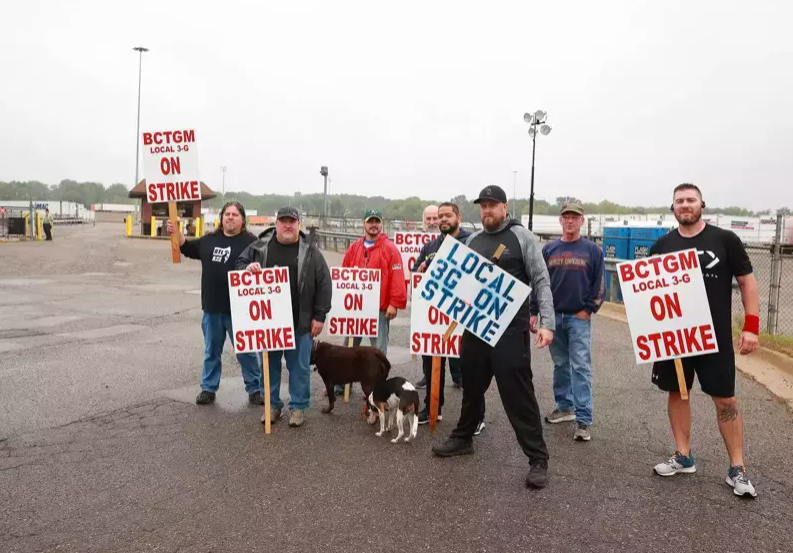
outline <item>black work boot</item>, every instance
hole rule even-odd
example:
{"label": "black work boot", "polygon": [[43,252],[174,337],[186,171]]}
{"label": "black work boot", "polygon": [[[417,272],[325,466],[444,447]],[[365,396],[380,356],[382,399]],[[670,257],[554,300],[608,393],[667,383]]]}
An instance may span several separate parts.
{"label": "black work boot", "polygon": [[453,436],[451,436],[442,444],[433,446],[432,450],[435,455],[441,457],[450,457],[474,453],[473,445],[471,440],[467,440]]}
{"label": "black work boot", "polygon": [[216,394],[205,390],[202,390],[196,398],[196,404],[201,405],[206,405],[211,403],[215,401]]}
{"label": "black work boot", "polygon": [[547,460],[536,460],[531,462],[530,470],[526,478],[526,486],[532,488],[545,488],[548,484],[548,464]]}
{"label": "black work boot", "polygon": [[260,406],[264,405],[264,400],[261,392],[257,391],[248,395],[249,400],[249,405],[254,406]]}

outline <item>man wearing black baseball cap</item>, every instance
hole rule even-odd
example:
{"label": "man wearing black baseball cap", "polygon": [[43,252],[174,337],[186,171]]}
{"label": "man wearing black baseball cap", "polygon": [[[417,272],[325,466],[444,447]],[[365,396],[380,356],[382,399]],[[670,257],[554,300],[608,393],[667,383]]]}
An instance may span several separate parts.
{"label": "man wearing black baseball cap", "polygon": [[[457,426],[445,443],[433,447],[433,453],[442,457],[473,453],[472,439],[479,424],[484,406],[484,395],[495,375],[502,403],[524,454],[529,458],[530,469],[526,479],[527,487],[544,488],[548,482],[547,470],[549,454],[542,434],[541,418],[532,380],[529,341],[529,303],[528,298],[506,329],[498,343],[492,346],[466,331],[461,339],[460,354],[462,367],[463,395],[461,414]],[[499,186],[486,186],[474,202],[479,205],[483,229],[471,235],[466,242],[469,247],[533,289],[536,294],[539,306],[540,322],[535,343],[541,348],[549,345],[553,340],[555,321],[553,302],[547,269],[535,236],[515,219],[507,218],[507,195]],[[507,247],[497,261],[493,255],[500,244]]]}
{"label": "man wearing black baseball cap", "polygon": [[256,272],[268,267],[288,267],[290,283],[296,350],[269,352],[270,390],[272,403],[271,422],[275,422],[280,418],[284,405],[280,397],[281,373],[281,360],[284,356],[289,374],[290,412],[289,427],[301,427],[305,421],[304,412],[310,404],[310,357],[313,338],[320,334],[331,305],[332,288],[329,270],[322,254],[299,229],[300,215],[294,207],[283,207],[277,213],[276,226],[261,233],[258,240],[250,245],[238,258],[236,268]]}

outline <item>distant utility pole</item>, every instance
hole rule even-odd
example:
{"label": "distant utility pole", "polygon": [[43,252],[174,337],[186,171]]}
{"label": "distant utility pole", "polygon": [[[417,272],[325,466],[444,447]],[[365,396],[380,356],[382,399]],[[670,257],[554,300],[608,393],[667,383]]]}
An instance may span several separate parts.
{"label": "distant utility pole", "polygon": [[323,223],[327,226],[328,212],[328,203],[327,199],[328,181],[328,174],[329,174],[327,166],[321,166],[320,173],[324,179],[324,185],[323,208]]}
{"label": "distant utility pole", "polygon": [[225,203],[225,176],[227,168],[227,166],[221,166],[222,174],[222,195],[223,203]]}
{"label": "distant utility pole", "polygon": [[133,50],[139,52],[139,74],[138,93],[137,116],[137,122],[135,142],[136,144],[135,173],[135,179],[133,184],[133,188],[138,184],[139,170],[139,156],[140,134],[139,127],[140,129],[140,108],[141,88],[142,66],[142,53],[150,51],[147,48],[140,46],[132,48]]}

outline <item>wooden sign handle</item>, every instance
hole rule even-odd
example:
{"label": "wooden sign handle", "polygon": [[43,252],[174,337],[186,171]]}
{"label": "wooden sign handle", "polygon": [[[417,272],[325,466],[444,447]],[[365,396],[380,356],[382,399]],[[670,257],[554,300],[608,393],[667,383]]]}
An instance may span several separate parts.
{"label": "wooden sign handle", "polygon": [[441,377],[441,358],[437,356],[432,356],[432,367],[430,383],[430,395],[429,418],[430,434],[434,433],[438,418],[439,410],[440,383]]}
{"label": "wooden sign handle", "polygon": [[172,259],[173,263],[180,263],[181,257],[179,239],[179,223],[176,202],[168,202],[169,218],[174,227],[174,231],[171,235],[171,243]]}
{"label": "wooden sign handle", "polygon": [[681,359],[679,358],[675,358],[674,361],[678,382],[681,399],[685,400],[689,399],[688,395],[685,375]]}
{"label": "wooden sign handle", "polygon": [[[345,383],[344,390],[344,397],[343,399],[345,404],[348,404],[349,402],[351,386],[350,383]],[[353,347],[354,339],[351,335],[348,340],[348,347]]]}
{"label": "wooden sign handle", "polygon": [[[443,336],[443,341],[448,342],[451,338],[452,334],[455,330],[457,326],[457,321],[452,321]],[[494,260],[499,260],[501,256],[507,247],[500,243],[493,255]]]}
{"label": "wooden sign handle", "polygon": [[269,361],[269,355],[268,351],[263,351],[263,377],[264,381],[263,385],[264,391],[264,415],[265,419],[264,430],[265,434],[271,434],[271,407],[270,384]]}

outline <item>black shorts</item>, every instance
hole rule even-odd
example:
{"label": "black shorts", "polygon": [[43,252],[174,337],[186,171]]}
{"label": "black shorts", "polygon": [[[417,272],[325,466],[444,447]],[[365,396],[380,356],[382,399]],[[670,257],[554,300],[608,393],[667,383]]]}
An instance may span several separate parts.
{"label": "black shorts", "polygon": [[[730,398],[735,396],[735,355],[731,346],[724,351],[721,344],[719,353],[690,357],[681,359],[683,366],[688,390],[692,390],[695,372],[703,392],[714,397]],[[667,392],[678,391],[679,387],[673,359],[654,363],[652,374],[652,382],[660,389]]]}

